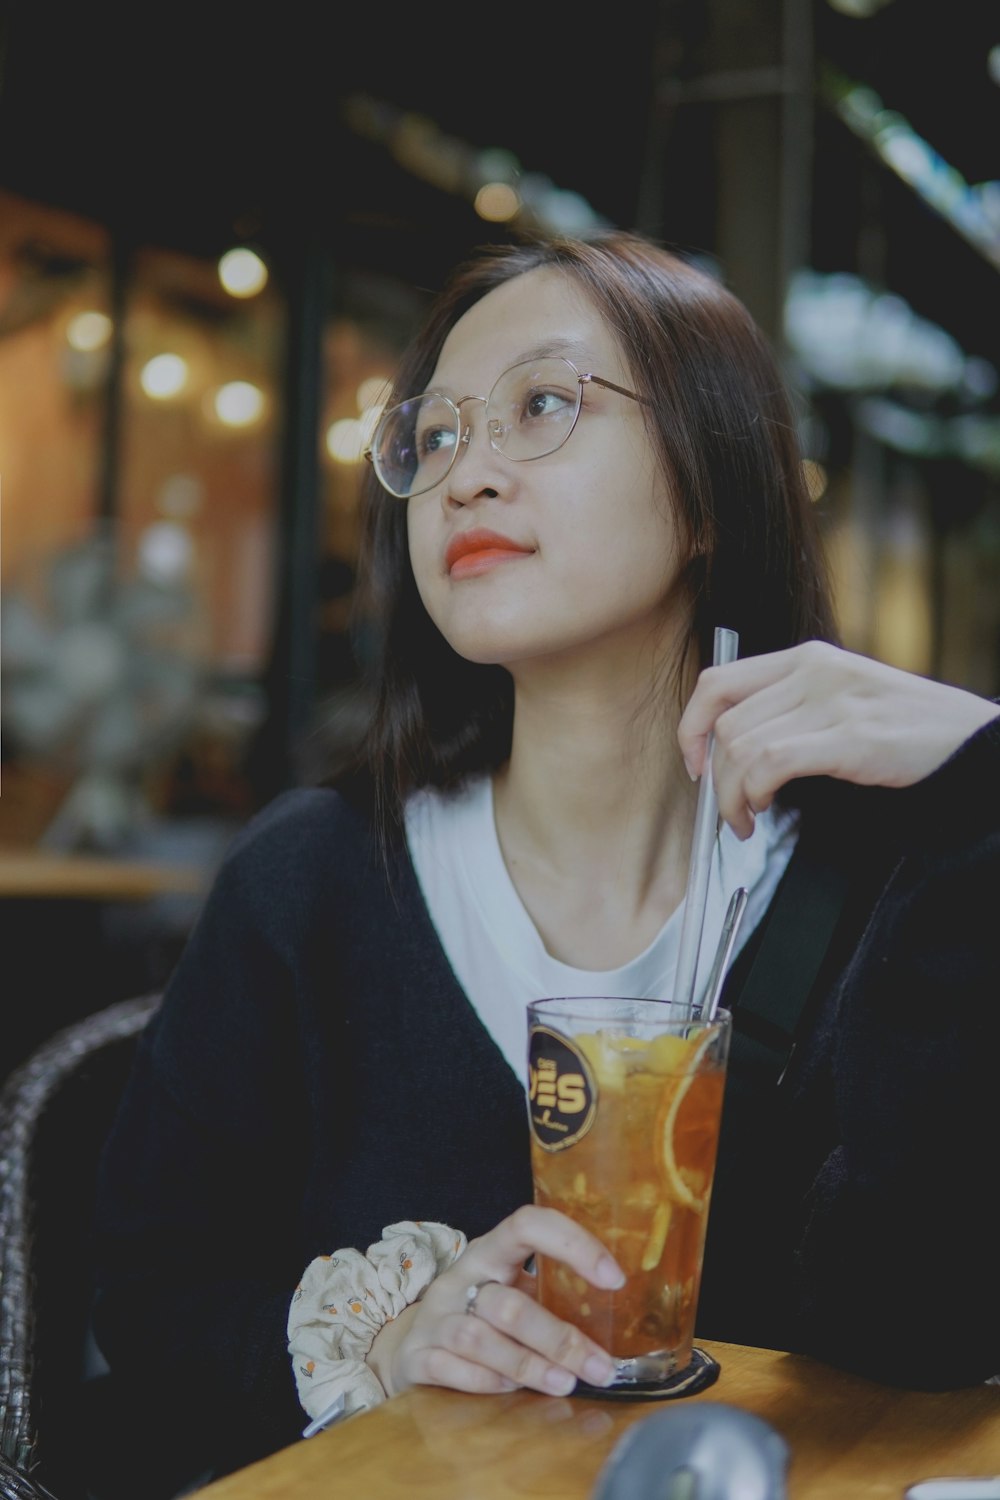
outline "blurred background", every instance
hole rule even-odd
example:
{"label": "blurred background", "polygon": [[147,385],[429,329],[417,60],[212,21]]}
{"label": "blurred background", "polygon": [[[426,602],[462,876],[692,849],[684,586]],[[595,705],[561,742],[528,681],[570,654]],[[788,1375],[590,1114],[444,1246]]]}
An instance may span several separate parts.
{"label": "blurred background", "polygon": [[234,830],[282,788],[318,780],[364,720],[365,620],[353,613],[361,452],[400,353],[450,266],[475,244],[537,227],[585,232],[603,224],[640,229],[711,270],[746,302],[778,349],[797,397],[809,485],[830,545],[842,633],[849,647],[992,696],[1000,692],[1000,326],[1000,16],[974,0],[639,0],[613,7],[347,7],[172,6],[169,10],[29,4],[0,7],[0,939],[4,960],[0,1074],[61,1022],[165,980]]}

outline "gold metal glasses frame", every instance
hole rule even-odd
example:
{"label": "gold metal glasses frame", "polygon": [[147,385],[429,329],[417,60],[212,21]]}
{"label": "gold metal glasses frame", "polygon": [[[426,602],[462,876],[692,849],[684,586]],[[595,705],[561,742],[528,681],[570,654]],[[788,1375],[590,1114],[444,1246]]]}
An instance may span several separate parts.
{"label": "gold metal glasses frame", "polygon": [[[529,364],[533,361],[520,361],[498,375],[488,396],[466,395],[455,400],[432,388],[387,409],[380,418],[371,445],[365,448],[363,456],[373,467],[380,484],[393,498],[408,499],[434,488],[446,478],[453,468],[461,450],[468,447],[471,440],[471,425],[466,423],[463,428],[461,406],[470,401],[483,403],[487,407],[498,385],[521,364]],[[380,431],[389,418],[403,407],[432,395],[445,403],[454,413],[458,439],[447,467],[431,484],[403,495],[388,486],[380,473],[374,454]],[[507,455],[513,462],[525,462],[551,454],[563,446],[575,430],[582,406],[583,385],[593,383],[644,405],[650,404],[646,398],[590,371],[582,372],[565,356],[552,355],[544,358],[567,365],[573,372],[578,386],[577,401],[572,421],[556,445],[542,453],[523,456]],[[487,423],[487,434],[493,451],[504,453],[504,449],[496,440],[503,425],[495,419]]]}

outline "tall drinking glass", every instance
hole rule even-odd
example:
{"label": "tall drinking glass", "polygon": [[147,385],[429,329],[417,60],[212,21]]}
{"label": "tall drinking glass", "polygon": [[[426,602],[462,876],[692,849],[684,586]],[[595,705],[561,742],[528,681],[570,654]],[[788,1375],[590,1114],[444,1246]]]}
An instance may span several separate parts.
{"label": "tall drinking glass", "polygon": [[538,1000],[528,1006],[529,1119],[535,1203],[559,1210],[591,1231],[613,1254],[628,1278],[620,1291],[598,1290],[559,1261],[537,1256],[538,1294],[542,1305],[591,1336],[617,1359],[618,1371],[612,1390],[648,1391],[673,1380],[693,1364],[692,1342],[721,1115],[731,1027],[728,1011],[704,1023],[665,1000],[612,997],[563,997]]}

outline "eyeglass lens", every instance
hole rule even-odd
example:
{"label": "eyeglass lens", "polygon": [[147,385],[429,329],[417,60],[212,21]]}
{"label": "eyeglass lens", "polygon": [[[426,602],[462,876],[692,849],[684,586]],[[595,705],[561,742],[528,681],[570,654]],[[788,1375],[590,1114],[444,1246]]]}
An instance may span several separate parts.
{"label": "eyeglass lens", "polygon": [[[518,364],[499,376],[486,402],[485,417],[491,446],[515,461],[543,457],[559,448],[573,430],[582,397],[578,371],[566,360],[555,358]],[[402,499],[429,489],[442,481],[454,462],[466,421],[457,406],[433,390],[407,401],[385,412],[375,436],[373,454],[377,475],[385,487]]]}

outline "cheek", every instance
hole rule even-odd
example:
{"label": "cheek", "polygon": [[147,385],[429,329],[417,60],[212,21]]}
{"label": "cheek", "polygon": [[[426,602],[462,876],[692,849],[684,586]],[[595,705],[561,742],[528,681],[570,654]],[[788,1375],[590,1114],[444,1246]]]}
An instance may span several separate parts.
{"label": "cheek", "polygon": [[574,518],[571,546],[577,566],[604,576],[618,574],[642,583],[645,589],[658,580],[666,589],[676,571],[678,554],[678,538],[672,503],[661,484],[652,484],[641,471],[632,484],[621,483],[621,476],[611,476],[600,502]]}

